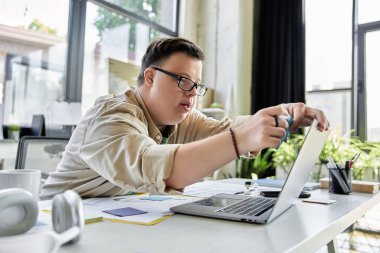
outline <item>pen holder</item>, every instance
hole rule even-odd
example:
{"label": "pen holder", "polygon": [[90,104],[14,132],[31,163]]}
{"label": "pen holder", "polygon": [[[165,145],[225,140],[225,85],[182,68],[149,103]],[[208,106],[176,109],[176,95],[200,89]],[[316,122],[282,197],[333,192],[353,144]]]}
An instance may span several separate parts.
{"label": "pen holder", "polygon": [[328,168],[329,172],[329,192],[337,194],[351,194],[352,190],[351,174],[351,170],[349,169],[332,168]]}

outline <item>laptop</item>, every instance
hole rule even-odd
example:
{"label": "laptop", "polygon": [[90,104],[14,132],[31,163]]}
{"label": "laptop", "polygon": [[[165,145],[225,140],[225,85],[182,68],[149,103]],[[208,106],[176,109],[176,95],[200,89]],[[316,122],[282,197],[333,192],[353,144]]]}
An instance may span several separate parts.
{"label": "laptop", "polygon": [[303,144],[280,193],[278,198],[254,197],[245,195],[223,194],[218,194],[211,197],[194,202],[176,206],[170,209],[172,212],[199,216],[231,220],[254,223],[268,223],[280,215],[293,205],[298,198],[304,186],[325,143],[331,131],[320,132],[317,128],[318,121],[314,120],[306,136]]}

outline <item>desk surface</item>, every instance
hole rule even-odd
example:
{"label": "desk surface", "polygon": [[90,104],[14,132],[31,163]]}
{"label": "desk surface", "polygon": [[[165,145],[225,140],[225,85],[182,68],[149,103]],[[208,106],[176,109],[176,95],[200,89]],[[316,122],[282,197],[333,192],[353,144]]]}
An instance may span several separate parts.
{"label": "desk surface", "polygon": [[14,140],[6,139],[4,140],[0,140],[0,170],[3,169],[9,170],[13,168],[14,170],[17,151],[18,142]]}
{"label": "desk surface", "polygon": [[14,158],[16,157],[18,142],[14,140],[4,139],[6,140],[0,140],[0,159],[3,158]]}
{"label": "desk surface", "polygon": [[266,252],[313,252],[324,246],[374,206],[380,201],[380,193],[376,195],[354,193],[350,195],[340,195],[330,194],[325,190],[312,191],[312,196],[337,200],[336,204],[326,205],[299,202],[269,224],[260,225],[183,215],[178,214],[154,226],[147,226],[106,222],[102,222],[86,225],[82,239],[79,243],[62,247],[58,252],[105,252],[109,253],[118,252]]}

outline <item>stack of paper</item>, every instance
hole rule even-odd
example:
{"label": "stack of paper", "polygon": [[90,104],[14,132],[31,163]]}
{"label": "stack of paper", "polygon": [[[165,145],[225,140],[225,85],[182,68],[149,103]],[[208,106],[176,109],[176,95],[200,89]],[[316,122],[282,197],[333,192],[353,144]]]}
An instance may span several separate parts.
{"label": "stack of paper", "polygon": [[[228,193],[232,194],[245,192],[245,187],[242,185],[225,183],[214,181],[203,181],[189,186],[184,189],[184,195],[151,195],[147,194],[141,195],[130,195],[113,197],[95,198],[83,199],[86,224],[102,220],[106,220],[116,222],[149,225],[153,225],[173,215],[169,208],[179,205],[190,202],[198,201],[202,198],[209,197],[219,193]],[[40,201],[40,208],[51,213],[51,201]]]}
{"label": "stack of paper", "polygon": [[184,189],[184,195],[168,195],[164,196],[158,195],[131,195],[107,198],[94,198],[83,200],[85,213],[90,211],[98,215],[102,216],[104,220],[108,220],[116,222],[121,222],[148,225],[153,225],[171,216],[170,208],[179,205],[190,202],[192,202],[221,193],[228,193],[232,194],[244,192],[246,188],[242,185],[226,183],[215,181],[210,181],[206,180],[189,186]]}
{"label": "stack of paper", "polygon": [[199,198],[174,195],[172,196],[159,196],[153,195],[149,196],[147,195],[143,196],[139,195],[129,195],[125,196],[104,198],[92,198],[83,200],[85,213],[90,212],[102,216],[104,220],[127,223],[147,225],[153,225],[168,218],[173,214],[170,210],[171,207],[193,201],[199,200]]}

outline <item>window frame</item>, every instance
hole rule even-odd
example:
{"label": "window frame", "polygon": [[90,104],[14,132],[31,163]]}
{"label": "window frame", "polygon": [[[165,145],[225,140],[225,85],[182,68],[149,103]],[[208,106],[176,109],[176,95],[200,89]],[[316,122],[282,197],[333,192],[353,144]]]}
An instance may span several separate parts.
{"label": "window frame", "polygon": [[361,24],[357,26],[357,41],[358,55],[357,60],[358,64],[358,76],[356,85],[357,87],[357,123],[356,121],[358,135],[362,140],[367,140],[367,124],[366,87],[365,62],[365,52],[366,50],[365,37],[368,32],[380,31],[380,21],[375,21],[373,22]]}
{"label": "window frame", "polygon": [[367,120],[366,99],[365,64],[365,36],[367,32],[376,31],[380,30],[380,20],[366,23],[359,24],[358,15],[358,0],[353,0],[353,25],[352,29],[353,37],[353,46],[352,53],[353,51],[352,70],[352,87],[353,91],[352,98],[352,103],[354,107],[352,110],[353,117],[352,120],[352,127],[356,130],[355,134],[363,140],[367,140]]}
{"label": "window frame", "polygon": [[174,24],[175,28],[174,31],[123,8],[114,4],[101,0],[70,0],[69,15],[68,44],[68,53],[66,67],[67,65],[66,76],[67,80],[66,85],[66,101],[71,102],[81,102],[82,94],[83,67],[84,61],[84,48],[85,34],[86,10],[87,2],[90,2],[100,7],[107,9],[108,11],[116,13],[126,18],[132,19],[138,22],[146,25],[160,32],[173,37],[178,37],[179,20],[180,0],[175,0],[176,7],[175,20]]}

